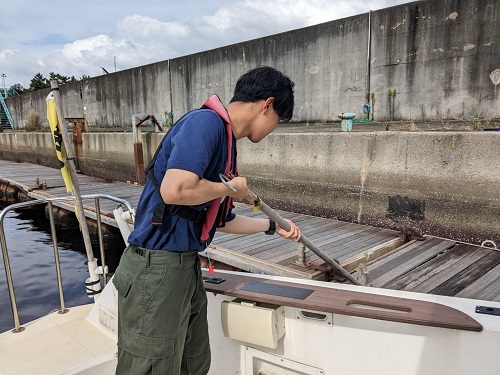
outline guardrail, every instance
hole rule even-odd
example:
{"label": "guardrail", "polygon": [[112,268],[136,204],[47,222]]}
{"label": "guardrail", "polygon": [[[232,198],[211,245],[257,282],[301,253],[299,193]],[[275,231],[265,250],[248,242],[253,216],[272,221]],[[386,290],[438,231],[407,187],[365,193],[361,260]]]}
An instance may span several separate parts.
{"label": "guardrail", "polygon": [[2,95],[0,95],[0,113],[4,113],[6,117],[9,127],[9,128],[14,129],[14,124],[13,119],[6,104],[4,99]]}
{"label": "guardrail", "polygon": [[[54,251],[54,255],[60,302],[59,314],[63,314],[68,311],[65,307],[61,272],[54,217],[52,208],[55,201],[75,201],[74,197],[70,196],[68,197],[62,197],[47,199],[41,199],[13,204],[3,209],[0,213],[0,241],[9,294],[14,322],[14,326],[13,333],[23,332],[24,328],[20,324],[13,283],[12,273],[9,260],[8,251],[3,223],[7,213],[13,210],[41,204],[47,204],[48,206],[50,225]],[[102,194],[94,194],[90,195],[82,195],[82,199],[95,199],[96,217],[100,251],[103,281],[106,286],[107,279],[107,275],[102,232],[102,228],[100,208],[100,199],[108,199],[124,205],[132,213],[132,207],[128,201],[110,195]]]}

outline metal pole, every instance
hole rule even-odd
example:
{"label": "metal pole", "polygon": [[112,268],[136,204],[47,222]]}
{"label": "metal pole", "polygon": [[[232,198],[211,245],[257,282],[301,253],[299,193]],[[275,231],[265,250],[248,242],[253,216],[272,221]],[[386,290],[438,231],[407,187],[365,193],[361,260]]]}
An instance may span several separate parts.
{"label": "metal pole", "polygon": [[[24,327],[21,327],[20,324],[16,301],[13,284],[12,276],[5,237],[3,226],[3,216],[0,216],[0,244],[2,248],[2,253],[5,270],[11,305],[14,323],[15,328],[11,331],[14,333],[20,332],[24,330]],[[5,210],[2,214],[6,212]]]}
{"label": "metal pole", "polygon": [[[305,236],[302,233],[299,241],[315,253],[323,260],[327,263],[336,271],[346,278],[352,283],[356,285],[364,285],[356,279],[347,271],[342,267],[334,261],[325,253],[317,247]],[[278,225],[288,231],[291,229],[290,224],[283,218],[265,203],[255,194],[249,190],[250,194],[255,201],[259,201],[260,203],[259,209],[267,216],[271,219],[275,221]]]}
{"label": "metal pole", "polygon": [[4,218],[9,211],[21,207],[22,207],[34,204],[31,202],[25,202],[21,203],[15,204],[9,206],[0,212],[0,245],[2,250],[2,254],[6,276],[7,283],[11,305],[14,323],[15,328],[11,331],[14,333],[22,332],[25,329],[20,324],[17,306],[14,289],[9,257],[8,256],[8,252],[3,224]]}
{"label": "metal pole", "polygon": [[[372,52],[371,45],[371,38],[372,40],[371,31],[371,27],[372,11],[370,10],[368,14],[368,31],[367,58],[367,93],[368,97],[367,102],[370,106],[370,100],[371,80],[371,50]],[[369,120],[370,111],[368,111],[367,118]]]}
{"label": "metal pole", "polygon": [[101,223],[100,204],[99,197],[95,197],[96,216],[97,224],[98,236],[100,251],[103,280],[104,287],[105,286],[107,285],[107,272],[106,267],[105,254],[103,242],[102,227]]}
{"label": "metal pole", "polygon": [[2,78],[2,83],[4,90],[4,98],[7,98],[7,90],[5,84],[5,79],[6,75],[3,73],[1,74]]}
{"label": "metal pole", "polygon": [[56,273],[58,285],[59,294],[60,302],[60,307],[59,314],[63,314],[68,312],[69,310],[65,308],[65,305],[63,292],[62,277],[58,248],[57,241],[56,228],[53,213],[53,206],[52,202],[48,201],[48,205],[50,224],[52,238],[54,251],[54,257],[56,269]]}
{"label": "metal pole", "polygon": [[[59,123],[62,139],[66,149],[67,157],[65,163],[68,167],[74,188],[74,192],[77,215],[82,233],[84,241],[88,262],[90,280],[87,284],[92,285],[92,289],[97,292],[93,295],[95,301],[98,298],[100,289],[100,279],[98,273],[96,272],[97,266],[97,262],[94,257],[84,209],[82,201],[77,177],[76,173],[75,162],[72,147],[72,143],[69,136],[63,111],[61,99],[57,81],[55,80],[51,80],[51,86],[56,105],[57,115]],[[87,293],[89,289],[87,285]]]}
{"label": "metal pole", "polygon": [[146,118],[140,119],[135,118],[135,124],[134,121],[134,115],[133,117],[133,131],[134,161],[136,176],[136,182],[141,185],[145,184],[145,174],[143,153],[142,136],[141,129],[141,125]]}
{"label": "metal pole", "polygon": [[305,258],[306,260],[305,252],[305,245],[302,243],[301,242],[298,246],[298,255],[297,264],[301,265],[302,266],[306,266],[306,263]]}

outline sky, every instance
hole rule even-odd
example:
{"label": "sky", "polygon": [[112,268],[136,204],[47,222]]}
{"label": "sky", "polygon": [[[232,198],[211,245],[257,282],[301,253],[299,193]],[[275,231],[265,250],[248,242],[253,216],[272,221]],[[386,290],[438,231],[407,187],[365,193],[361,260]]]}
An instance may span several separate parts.
{"label": "sky", "polygon": [[409,2],[409,0],[186,0],[179,1],[167,0],[87,0],[83,1],[65,0],[0,0],[0,72],[2,79],[0,86],[12,87],[16,83],[28,88],[33,77],[39,72],[47,79],[51,72],[78,79],[84,75],[92,77],[103,74],[102,67],[110,73],[173,58],[321,23]]}

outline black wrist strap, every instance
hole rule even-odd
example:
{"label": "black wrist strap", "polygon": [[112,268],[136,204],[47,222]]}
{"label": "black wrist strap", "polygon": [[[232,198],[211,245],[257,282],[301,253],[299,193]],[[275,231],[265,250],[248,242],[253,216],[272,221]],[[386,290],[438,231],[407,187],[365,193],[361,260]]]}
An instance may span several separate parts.
{"label": "black wrist strap", "polygon": [[274,235],[276,230],[276,224],[274,220],[269,219],[269,229],[266,231],[265,232],[266,235]]}

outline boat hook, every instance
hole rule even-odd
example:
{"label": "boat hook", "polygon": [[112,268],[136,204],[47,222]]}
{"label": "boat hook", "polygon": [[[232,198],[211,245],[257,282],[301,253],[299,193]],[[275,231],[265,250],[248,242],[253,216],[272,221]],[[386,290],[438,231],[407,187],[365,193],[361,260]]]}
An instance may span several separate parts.
{"label": "boat hook", "polygon": [[[343,276],[355,285],[364,285],[355,278],[346,270],[332,259],[324,252],[316,246],[305,236],[302,233],[299,241],[312,251],[328,264],[337,272]],[[287,231],[291,228],[289,223],[281,216],[264,202],[254,193],[249,188],[249,192],[254,201],[254,208],[260,209],[264,214],[274,221],[281,227]],[[226,182],[231,179],[221,173],[219,176],[221,180],[228,188],[234,192],[236,192],[236,190]]]}

